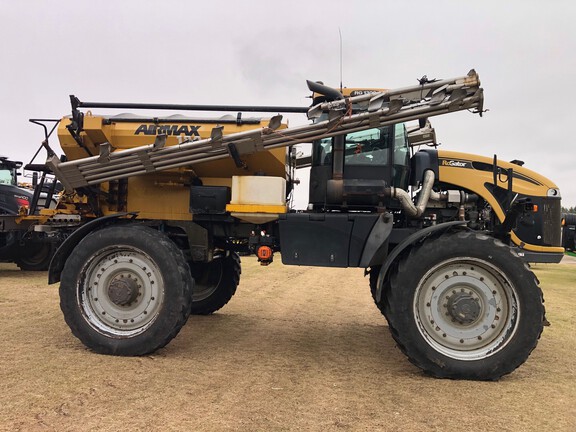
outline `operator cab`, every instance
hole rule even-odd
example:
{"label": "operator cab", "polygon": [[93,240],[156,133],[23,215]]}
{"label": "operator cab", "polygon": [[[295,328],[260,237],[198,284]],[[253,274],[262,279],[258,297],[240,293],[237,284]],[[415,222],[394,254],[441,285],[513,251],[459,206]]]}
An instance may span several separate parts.
{"label": "operator cab", "polygon": [[[312,143],[312,161],[309,196],[314,209],[328,209],[369,210],[375,207],[389,206],[389,198],[384,197],[384,189],[391,186],[404,189],[408,187],[410,155],[406,128],[404,124],[395,124],[388,126],[350,133],[345,135],[317,140]],[[319,121],[326,119],[321,117]]]}
{"label": "operator cab", "polygon": [[[352,210],[369,211],[384,207],[395,207],[386,191],[391,187],[406,189],[409,182],[409,173],[410,155],[407,129],[403,123],[399,123],[317,140],[313,142],[309,192],[310,207],[317,211],[327,211],[331,210],[348,211]],[[323,102],[341,100],[346,96],[356,96],[382,92],[385,89],[343,89],[339,91],[321,84],[308,81],[308,86],[313,92],[313,106],[318,106]],[[324,111],[313,121],[317,123],[329,120],[329,113]],[[352,113],[365,109],[354,104],[351,108]]]}

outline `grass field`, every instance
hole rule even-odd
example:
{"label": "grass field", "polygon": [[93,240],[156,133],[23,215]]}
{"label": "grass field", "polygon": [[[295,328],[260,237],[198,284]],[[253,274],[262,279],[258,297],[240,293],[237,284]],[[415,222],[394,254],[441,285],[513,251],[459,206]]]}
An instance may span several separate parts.
{"label": "grass field", "polygon": [[180,431],[358,431],[576,431],[576,264],[540,265],[533,267],[544,291],[550,327],[546,327],[539,344],[524,366],[497,382],[476,382],[441,380],[427,377],[405,359],[388,334],[386,323],[373,304],[361,269],[326,269],[306,267],[285,267],[277,263],[262,269],[253,258],[245,258],[240,289],[230,304],[213,316],[192,317],[176,339],[154,355],[136,358],[105,357],[91,352],[72,336],[60,313],[57,286],[47,286],[45,273],[20,272],[15,266],[0,263],[0,431]]}

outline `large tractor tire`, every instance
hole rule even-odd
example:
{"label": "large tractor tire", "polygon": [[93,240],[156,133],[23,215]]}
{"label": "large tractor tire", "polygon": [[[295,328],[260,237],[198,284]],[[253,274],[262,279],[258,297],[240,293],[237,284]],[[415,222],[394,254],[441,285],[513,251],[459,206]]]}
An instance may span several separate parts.
{"label": "large tractor tire", "polygon": [[236,252],[230,252],[227,256],[223,254],[215,256],[213,260],[207,264],[197,265],[192,265],[192,273],[196,282],[192,295],[191,313],[195,315],[206,315],[211,314],[220,309],[228,303],[235,293],[240,280],[241,270],[241,263],[240,258]]}
{"label": "large tractor tire", "polygon": [[26,271],[44,271],[48,270],[52,257],[57,249],[54,244],[50,242],[32,243],[25,246],[26,250],[20,257],[15,260],[15,262],[20,269]]}
{"label": "large tractor tire", "polygon": [[75,336],[96,353],[127,356],[145,355],[163,347],[177,335],[189,316],[193,282],[188,265],[182,252],[166,235],[148,227],[123,225],[101,229],[86,236],[71,253],[61,274],[60,303],[66,321]]}
{"label": "large tractor tire", "polygon": [[377,297],[378,279],[381,268],[381,266],[374,266],[370,268],[369,279],[370,291],[374,302],[383,314],[385,314],[385,311],[383,307],[384,302],[378,302]]}
{"label": "large tractor tire", "polygon": [[537,343],[542,331],[545,314],[542,293],[534,275],[512,249],[492,237],[469,231],[461,231],[430,238],[412,247],[391,270],[379,308],[385,312],[393,338],[412,363],[435,377],[478,380],[495,380],[511,372],[525,362]]}
{"label": "large tractor tire", "polygon": [[563,215],[564,220],[566,225],[576,225],[576,214],[574,213],[568,213]]}

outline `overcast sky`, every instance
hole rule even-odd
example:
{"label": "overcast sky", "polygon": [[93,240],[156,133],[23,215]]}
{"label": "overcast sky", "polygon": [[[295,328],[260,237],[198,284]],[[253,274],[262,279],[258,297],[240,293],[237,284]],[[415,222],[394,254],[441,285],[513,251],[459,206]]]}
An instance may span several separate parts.
{"label": "overcast sky", "polygon": [[[0,122],[2,133],[0,154],[28,162],[42,141],[42,129],[27,122],[30,117],[58,118],[70,113],[69,94],[73,94],[86,101],[213,104],[308,105],[306,79],[321,80],[330,85],[339,86],[339,28],[343,37],[343,83],[350,87],[401,87],[414,84],[425,73],[429,78],[449,78],[464,75],[473,67],[479,73],[485,92],[485,107],[490,110],[483,118],[462,112],[432,119],[442,148],[524,161],[526,166],[550,178],[561,188],[564,207],[576,206],[576,146],[572,135],[576,96],[576,2],[572,1],[385,1],[293,0],[285,2],[265,1],[81,1],[18,1],[0,0]],[[306,122],[298,117],[290,120],[292,124]],[[56,138],[50,144],[58,149]]]}

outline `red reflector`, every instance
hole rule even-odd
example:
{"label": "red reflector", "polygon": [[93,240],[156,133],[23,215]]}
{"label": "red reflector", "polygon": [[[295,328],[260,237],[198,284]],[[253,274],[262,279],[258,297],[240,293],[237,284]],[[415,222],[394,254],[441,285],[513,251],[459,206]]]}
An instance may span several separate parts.
{"label": "red reflector", "polygon": [[29,206],[30,205],[28,200],[23,198],[16,198],[16,200],[18,207],[24,207],[28,208]]}
{"label": "red reflector", "polygon": [[538,212],[538,206],[537,204],[533,204],[533,212]]}

